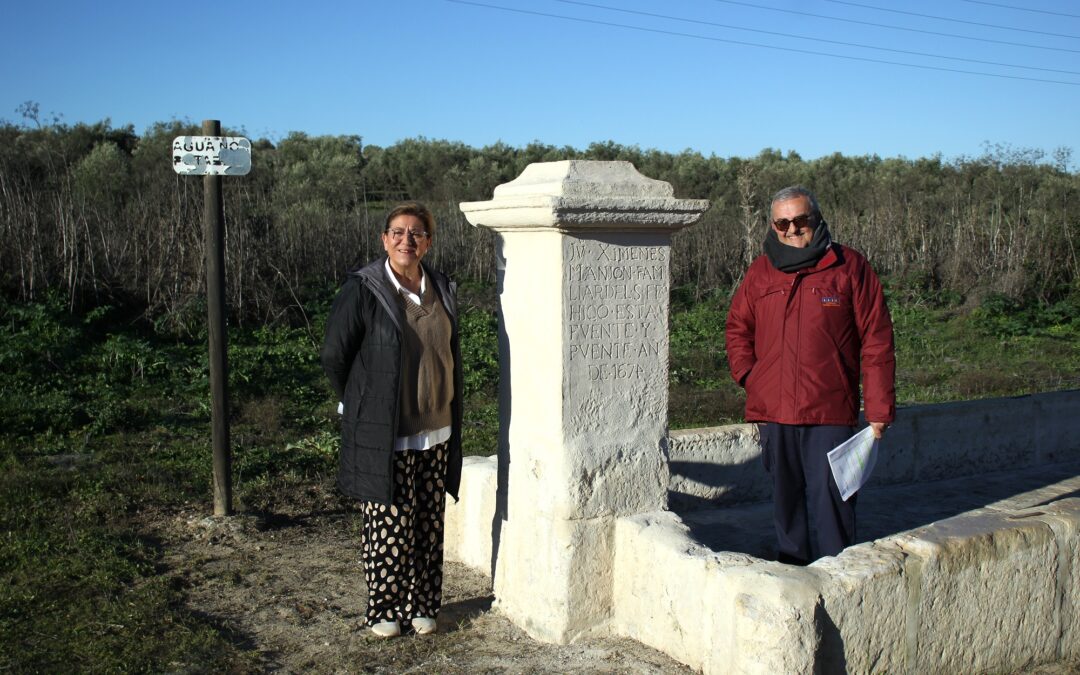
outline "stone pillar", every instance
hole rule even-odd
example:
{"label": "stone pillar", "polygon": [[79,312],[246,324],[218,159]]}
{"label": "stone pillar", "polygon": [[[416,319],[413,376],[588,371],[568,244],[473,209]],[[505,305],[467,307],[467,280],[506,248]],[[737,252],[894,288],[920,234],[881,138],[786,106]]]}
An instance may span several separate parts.
{"label": "stone pillar", "polygon": [[460,204],[468,222],[495,230],[499,236],[501,339],[499,512],[494,525],[494,587],[499,609],[536,639],[558,643],[605,631],[611,610],[614,525],[616,518],[666,508],[667,486],[668,324],[671,234],[699,219],[708,201],[675,199],[670,184],[641,176],[629,162],[572,161],[530,164],[515,181],[495,187],[493,200]]}

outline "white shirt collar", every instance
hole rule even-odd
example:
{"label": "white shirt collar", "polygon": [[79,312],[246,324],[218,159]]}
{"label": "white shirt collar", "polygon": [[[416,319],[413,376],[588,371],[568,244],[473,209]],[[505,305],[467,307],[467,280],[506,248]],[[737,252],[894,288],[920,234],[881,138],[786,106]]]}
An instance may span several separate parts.
{"label": "white shirt collar", "polygon": [[391,269],[389,262],[389,258],[386,258],[384,265],[386,274],[389,279],[398,292],[403,294],[417,305],[422,305],[421,297],[424,293],[426,288],[426,276],[423,272],[421,267],[420,296],[414,293],[402,286]]}

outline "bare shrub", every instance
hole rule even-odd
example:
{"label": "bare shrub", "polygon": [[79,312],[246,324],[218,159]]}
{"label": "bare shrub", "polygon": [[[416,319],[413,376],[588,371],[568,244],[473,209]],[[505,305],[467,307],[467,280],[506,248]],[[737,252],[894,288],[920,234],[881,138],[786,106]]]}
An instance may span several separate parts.
{"label": "bare shrub", "polygon": [[[379,236],[386,209],[404,198],[421,199],[431,205],[439,224],[431,262],[459,279],[489,282],[495,278],[494,234],[467,224],[457,204],[490,198],[495,187],[516,177],[529,162],[574,158],[630,160],[644,175],[672,183],[679,198],[708,198],[712,205],[697,224],[673,236],[672,276],[675,287],[692,287],[695,297],[737,283],[750,260],[760,254],[768,217],[768,199],[779,187],[799,183],[816,191],[835,238],[866,253],[880,273],[974,299],[995,292],[1050,301],[1071,289],[1080,273],[1076,236],[1080,207],[1080,179],[1057,152],[1054,165],[1042,161],[1040,153],[992,147],[980,158],[906,160],[834,155],[810,161],[769,148],[751,159],[707,157],[690,150],[675,154],[598,142],[581,151],[534,143],[521,149],[499,144],[477,150],[454,142],[411,138],[386,148],[363,146],[358,136],[310,137],[296,132],[277,144],[255,140],[252,172],[244,178],[225,178],[227,302],[235,321],[310,321],[308,306],[325,298],[350,269],[382,254]],[[61,288],[72,302],[140,303],[148,314],[179,330],[199,331],[205,321],[201,180],[172,173],[170,151],[173,137],[200,133],[192,124],[177,121],[155,124],[142,135],[107,125],[48,125],[31,128],[0,124],[0,277],[7,292],[28,300],[47,288]]]}

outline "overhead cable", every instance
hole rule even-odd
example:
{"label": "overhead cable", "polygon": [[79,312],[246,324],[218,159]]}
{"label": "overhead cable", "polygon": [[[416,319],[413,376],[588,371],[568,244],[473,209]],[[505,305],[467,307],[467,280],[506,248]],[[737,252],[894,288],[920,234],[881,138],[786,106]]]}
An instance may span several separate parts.
{"label": "overhead cable", "polygon": [[987,0],[959,0],[959,1],[1014,10],[1019,11],[1023,11],[1075,18],[1080,18],[1080,15],[1026,7],[986,1]]}
{"label": "overhead cable", "polygon": [[1042,31],[1038,30],[978,22],[926,14],[854,2],[847,0],[825,0],[833,3],[877,11],[918,17],[995,29],[1030,33],[1072,39],[1080,39],[1080,36]]}
{"label": "overhead cable", "polygon": [[554,0],[562,3],[662,19],[776,36],[788,39],[800,39],[823,43],[902,54],[988,65],[1074,75],[1080,75],[1080,71],[1074,71],[976,59],[885,47],[834,40],[816,36],[799,35],[788,32],[772,31],[720,23],[703,20],[686,18],[615,7],[577,0]]}
{"label": "overhead cable", "polygon": [[774,7],[736,0],[710,0],[716,2],[764,10],[785,13],[835,21],[895,30],[988,43],[1044,50],[1074,53],[1080,53],[1080,49],[1074,49],[1016,42],[942,32],[852,19]]}
{"label": "overhead cable", "polygon": [[766,49],[848,60],[970,75],[1074,86],[1080,86],[1080,82],[1074,82],[977,71],[971,71],[945,67],[915,64],[863,57],[835,54],[815,50],[801,49],[785,46],[770,45],[660,29],[643,27],[606,21],[576,17],[496,5],[468,0],[444,0],[452,3],[523,14],[633,30],[637,31],[754,47]]}

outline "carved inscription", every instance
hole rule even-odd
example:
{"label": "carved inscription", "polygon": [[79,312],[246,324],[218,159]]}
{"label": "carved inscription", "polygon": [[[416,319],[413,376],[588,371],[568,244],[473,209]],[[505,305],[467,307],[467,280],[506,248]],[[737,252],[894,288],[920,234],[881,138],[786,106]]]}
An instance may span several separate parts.
{"label": "carved inscription", "polygon": [[567,240],[564,273],[566,300],[566,357],[571,367],[581,368],[590,381],[613,381],[641,380],[659,368],[661,355],[666,353],[667,327],[666,307],[668,284],[668,248],[664,246],[624,246],[594,241]]}

